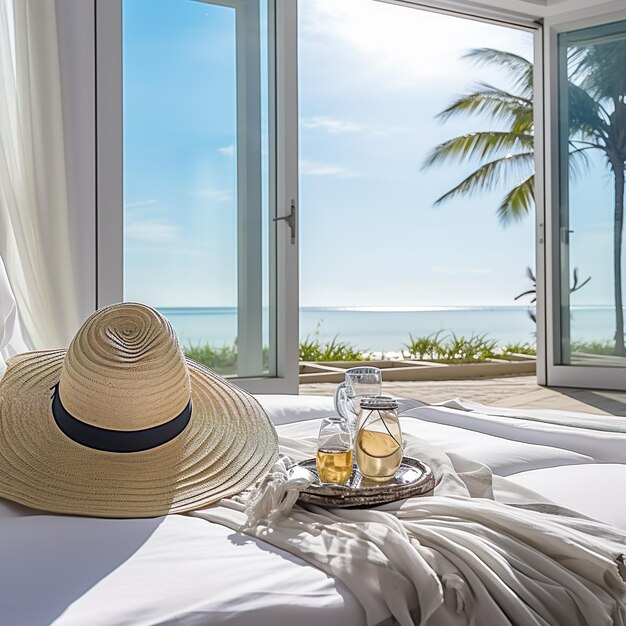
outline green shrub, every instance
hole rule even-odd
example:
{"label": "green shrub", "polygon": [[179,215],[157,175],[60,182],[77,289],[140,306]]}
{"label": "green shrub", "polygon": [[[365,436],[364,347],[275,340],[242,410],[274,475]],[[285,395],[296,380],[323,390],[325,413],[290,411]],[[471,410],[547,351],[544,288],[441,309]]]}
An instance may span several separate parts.
{"label": "green shrub", "polygon": [[410,334],[409,336],[410,340],[408,344],[404,344],[404,346],[408,352],[411,358],[418,360],[431,359],[435,359],[440,349],[439,340],[440,331],[431,335],[414,337]]}
{"label": "green shrub", "polygon": [[536,356],[537,351],[535,346],[530,343],[508,343],[503,347],[502,352],[503,355],[512,354],[520,354],[531,355]]}
{"label": "green shrub", "polygon": [[346,342],[338,340],[338,334],[329,342],[325,343],[320,341],[318,332],[312,337],[308,336],[300,342],[299,351],[299,355],[300,361],[307,361],[311,362],[320,361],[358,361],[369,360],[369,357],[365,357],[362,351],[358,350],[352,345]]}
{"label": "green shrub", "polygon": [[221,347],[217,347],[207,343],[203,344],[189,345],[184,349],[186,356],[213,369],[222,374],[236,374],[237,370],[237,350],[235,345],[225,345]]}
{"label": "green shrub", "polygon": [[[186,356],[207,366],[219,373],[223,375],[237,375],[237,348],[235,344],[219,347],[206,343],[200,343],[194,345],[190,344],[184,348]],[[269,351],[268,347],[263,347],[263,367],[266,372],[269,367]]]}
{"label": "green shrub", "polygon": [[482,361],[491,358],[496,358],[497,341],[488,339],[486,335],[457,336],[454,332],[440,340],[441,331],[427,336],[414,337],[410,334],[410,342],[404,346],[410,358],[419,360],[428,359],[459,363]]}
{"label": "green shrub", "polygon": [[571,352],[579,352],[588,354],[609,355],[615,355],[615,343],[611,341],[607,340],[605,341],[591,341],[587,342],[583,341],[575,341],[571,342]]}

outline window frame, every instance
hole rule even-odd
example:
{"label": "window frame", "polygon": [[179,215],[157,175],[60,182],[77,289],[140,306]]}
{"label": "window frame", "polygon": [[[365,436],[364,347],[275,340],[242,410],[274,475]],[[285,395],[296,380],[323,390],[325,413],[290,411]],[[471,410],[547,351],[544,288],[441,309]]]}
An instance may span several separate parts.
{"label": "window frame", "polygon": [[[238,167],[238,211],[238,340],[241,345],[255,346],[243,364],[243,375],[229,380],[253,393],[297,393],[299,339],[298,312],[298,239],[292,240],[290,231],[283,222],[273,220],[287,213],[298,198],[297,162],[297,3],[286,0],[270,0],[268,4],[270,69],[268,79],[271,87],[269,101],[269,255],[270,291],[269,296],[270,376],[250,376],[261,357],[262,274],[261,216],[258,208],[260,183],[260,168]],[[122,0],[95,0],[96,184],[96,308],[123,300],[123,159]],[[242,0],[196,0],[234,8],[238,11],[237,30],[238,61],[237,68],[238,92],[245,96],[238,99],[238,126],[255,123],[246,103],[245,90],[248,80],[258,85],[259,75],[251,75],[247,64],[250,20],[245,19]],[[244,142],[259,140],[260,131],[247,133],[238,131],[238,159],[245,158]]]}
{"label": "window frame", "polygon": [[626,379],[623,368],[606,366],[561,365],[561,338],[563,323],[561,312],[564,305],[561,282],[567,275],[561,265],[561,212],[562,191],[560,181],[562,174],[559,153],[560,132],[559,75],[561,68],[559,62],[559,35],[571,31],[589,28],[626,20],[626,9],[597,15],[588,10],[576,15],[556,17],[546,21],[544,28],[544,52],[545,96],[543,100],[545,127],[545,149],[546,222],[545,287],[541,290],[545,303],[545,377],[544,384],[554,386],[601,389],[626,390]]}

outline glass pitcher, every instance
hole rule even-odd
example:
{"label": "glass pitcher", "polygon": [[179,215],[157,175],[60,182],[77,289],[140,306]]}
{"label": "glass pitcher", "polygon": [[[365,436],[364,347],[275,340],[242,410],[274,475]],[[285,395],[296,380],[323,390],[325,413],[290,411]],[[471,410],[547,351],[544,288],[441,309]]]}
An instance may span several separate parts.
{"label": "glass pitcher", "polygon": [[379,368],[366,366],[367,367],[357,367],[348,369],[345,374],[345,381],[340,384],[336,389],[334,402],[336,413],[348,420],[351,425],[354,434],[356,430],[360,399],[367,396],[380,396],[382,388],[382,372]]}
{"label": "glass pitcher", "polygon": [[402,434],[398,414],[398,404],[396,400],[387,396],[365,397],[360,400],[360,408],[356,439],[356,459],[360,472],[365,478],[377,482],[388,482],[393,478],[400,465],[403,455]]}

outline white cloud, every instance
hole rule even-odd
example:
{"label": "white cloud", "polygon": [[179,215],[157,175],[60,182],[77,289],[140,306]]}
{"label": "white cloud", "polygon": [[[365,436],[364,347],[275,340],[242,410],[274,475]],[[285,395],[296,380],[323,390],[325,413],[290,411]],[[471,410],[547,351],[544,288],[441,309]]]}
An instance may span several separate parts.
{"label": "white cloud", "polygon": [[144,199],[146,200],[141,200],[125,203],[124,206],[125,209],[138,209],[150,207],[153,207],[158,204],[157,200],[153,199]]}
{"label": "white cloud", "polygon": [[380,136],[388,136],[394,133],[405,131],[408,129],[402,127],[374,124],[368,124],[351,121],[328,116],[316,116],[302,119],[300,123],[302,128],[317,130],[323,130],[331,134],[367,132]]}
{"label": "white cloud", "polygon": [[131,239],[155,243],[164,243],[178,241],[180,230],[164,219],[127,219],[125,226],[125,235]]}
{"label": "white cloud", "polygon": [[305,160],[301,160],[299,163],[300,172],[302,175],[315,176],[332,176],[342,178],[353,178],[358,176],[357,173],[338,165],[319,163]]}
{"label": "white cloud", "polygon": [[192,196],[193,195],[211,200],[215,202],[220,203],[228,202],[232,200],[232,191],[225,189],[200,189],[192,192]]}
{"label": "white cloud", "polygon": [[[196,259],[202,259],[206,261],[207,257],[207,248],[191,248],[185,245],[168,245],[166,249],[168,255],[179,257],[190,257]],[[146,240],[135,240],[129,242],[129,250],[143,254],[149,254],[162,255],[165,248],[156,241]]]}
{"label": "white cloud", "polygon": [[234,144],[230,144],[230,145],[218,148],[217,152],[223,155],[231,157],[233,156],[235,152],[235,148]]}
{"label": "white cloud", "polygon": [[457,276],[466,275],[489,275],[493,274],[493,270],[489,268],[477,267],[463,267],[459,266],[455,267],[437,266],[433,266],[432,271],[437,274]]}
{"label": "white cloud", "polygon": [[300,121],[303,128],[314,129],[320,129],[325,130],[332,134],[337,133],[344,133],[359,132],[366,129],[365,125],[349,121],[326,116],[315,116],[317,117],[306,118]]}
{"label": "white cloud", "polygon": [[172,224],[168,218],[162,216],[166,208],[156,199],[145,199],[124,204],[125,214],[124,227],[125,237],[134,242],[146,242],[158,244],[179,241],[180,229]]}
{"label": "white cloud", "polygon": [[[532,54],[531,38],[527,33],[509,28],[488,27],[482,22],[448,16],[428,11],[363,0],[318,0],[301,4],[301,44],[308,47],[307,55],[333,58],[339,67],[347,59],[357,57],[363,69],[363,79],[369,81],[384,80],[385,84],[403,88],[415,88],[417,82],[424,88],[424,81],[438,82],[456,80],[463,86],[467,78],[468,63],[459,63],[459,59],[468,49],[483,45]],[[480,76],[489,80],[490,71],[482,71]]]}

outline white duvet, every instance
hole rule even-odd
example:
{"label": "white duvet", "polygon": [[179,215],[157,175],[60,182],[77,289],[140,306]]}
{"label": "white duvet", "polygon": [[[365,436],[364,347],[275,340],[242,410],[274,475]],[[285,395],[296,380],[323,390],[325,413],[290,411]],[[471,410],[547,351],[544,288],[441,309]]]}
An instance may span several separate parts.
{"label": "white duvet", "polygon": [[[347,626],[364,623],[363,611],[349,591],[334,579],[280,549],[204,520],[179,515],[151,520],[103,520],[43,515],[0,499],[0,625],[129,625],[181,624],[187,626],[210,624],[295,625],[319,624]],[[483,462],[497,473],[547,496],[559,504],[626,529],[626,502],[615,495],[626,476],[626,434],[593,431],[502,416],[493,416],[447,408],[405,406],[403,429],[443,448]],[[314,398],[259,397],[275,420],[280,434],[289,437],[311,437],[316,435],[320,416],[331,412],[330,400]]]}

